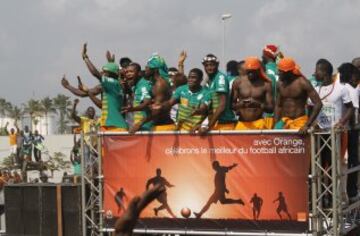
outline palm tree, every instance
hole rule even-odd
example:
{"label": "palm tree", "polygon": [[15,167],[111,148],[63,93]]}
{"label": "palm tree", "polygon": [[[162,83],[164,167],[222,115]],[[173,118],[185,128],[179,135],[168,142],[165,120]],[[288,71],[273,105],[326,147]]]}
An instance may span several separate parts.
{"label": "palm tree", "polygon": [[13,119],[14,119],[16,125],[17,127],[17,122],[22,119],[22,117],[24,113],[22,109],[17,106],[13,106],[9,111],[9,117]]}
{"label": "palm tree", "polygon": [[53,100],[48,97],[46,97],[41,100],[42,111],[44,112],[46,121],[46,134],[48,134],[48,114],[51,113],[56,113],[56,110],[54,105]]}
{"label": "palm tree", "polygon": [[33,131],[33,122],[36,116],[37,116],[41,113],[42,109],[40,101],[34,99],[30,99],[25,105],[24,103],[24,112],[28,113],[30,116],[30,121],[31,125],[30,130]]}
{"label": "palm tree", "polygon": [[59,122],[59,126],[58,130],[61,134],[65,133],[67,127],[69,115],[70,114],[72,102],[70,101],[70,97],[67,96],[62,94],[58,94],[53,100],[56,108],[59,112],[60,116]]}
{"label": "palm tree", "polygon": [[3,127],[3,119],[1,118],[4,118],[10,109],[12,105],[11,104],[10,102],[6,101],[6,99],[2,98],[0,98],[0,114],[1,122],[0,127]]}

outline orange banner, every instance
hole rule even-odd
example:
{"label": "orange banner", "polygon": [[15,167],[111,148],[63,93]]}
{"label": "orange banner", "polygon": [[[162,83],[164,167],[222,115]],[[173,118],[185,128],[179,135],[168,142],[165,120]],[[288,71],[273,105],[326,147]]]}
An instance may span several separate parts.
{"label": "orange banner", "polygon": [[293,134],[215,134],[203,137],[181,134],[177,135],[171,134],[155,135],[117,136],[105,136],[103,142],[104,151],[103,162],[103,168],[105,185],[104,196],[104,211],[115,216],[121,215],[131,198],[142,193],[146,188],[158,183],[166,186],[166,192],[144,210],[141,217],[150,219],[165,218],[181,218],[186,217],[202,219],[211,219],[273,221],[283,220],[297,222],[306,222],[308,218],[308,191],[307,178],[309,171],[309,141],[302,136]]}

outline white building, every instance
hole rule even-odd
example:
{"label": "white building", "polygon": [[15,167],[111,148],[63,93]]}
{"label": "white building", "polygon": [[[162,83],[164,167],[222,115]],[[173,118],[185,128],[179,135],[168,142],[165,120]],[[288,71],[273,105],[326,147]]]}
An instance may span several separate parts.
{"label": "white building", "polygon": [[45,135],[52,135],[57,133],[57,115],[53,113],[49,113],[46,118],[46,116],[45,115],[37,116],[33,118],[33,123],[31,126],[31,120],[29,115],[27,114],[23,116],[22,123],[22,128],[26,126],[26,125],[33,128],[32,129],[33,133],[36,129],[40,134]]}
{"label": "white building", "polygon": [[[8,132],[11,128],[15,128],[14,121],[15,120],[11,118],[4,116],[6,117],[0,117],[0,128],[1,128],[5,127],[6,123],[10,123],[8,125]],[[20,129],[21,127],[21,121],[18,121],[18,125]]]}
{"label": "white building", "polygon": [[[31,120],[29,115],[25,114],[22,119],[17,122],[20,129],[23,129],[26,125],[27,127],[28,125],[30,129],[32,126],[32,131],[38,130],[39,133],[43,135],[52,135],[57,133],[58,127],[57,121],[58,117],[55,113],[50,113],[46,118],[45,115],[35,117],[33,120],[33,125],[31,126]],[[7,117],[0,117],[0,127],[4,127],[5,126],[7,122],[9,122],[8,129],[9,130],[15,127],[14,124],[14,119]]]}

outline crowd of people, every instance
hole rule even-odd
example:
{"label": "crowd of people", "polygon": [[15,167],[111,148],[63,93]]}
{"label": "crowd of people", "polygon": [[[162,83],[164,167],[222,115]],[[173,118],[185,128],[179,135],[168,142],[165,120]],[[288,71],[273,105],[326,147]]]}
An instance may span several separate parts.
{"label": "crowd of people", "polygon": [[[99,126],[102,130],[123,131],[133,134],[139,131],[183,131],[203,135],[213,130],[246,130],[287,129],[298,130],[300,134],[306,134],[311,128],[328,129],[333,128],[350,130],[343,136],[343,152],[347,151],[347,164],[350,168],[358,165],[358,148],[359,134],[357,130],[360,89],[360,58],[356,58],[349,62],[344,62],[336,70],[329,60],[322,58],[315,63],[313,75],[306,77],[301,71],[300,67],[293,58],[287,56],[275,45],[266,45],[260,53],[261,57],[252,56],[239,61],[231,60],[226,65],[226,71],[220,71],[220,60],[214,54],[207,54],[202,60],[203,68],[192,68],[186,75],[185,71],[186,51],[181,51],[177,67],[168,68],[164,58],[156,54],[151,56],[144,67],[127,57],[121,58],[117,64],[114,55],[107,51],[106,56],[107,62],[100,70],[93,64],[88,55],[87,44],[83,44],[82,57],[87,68],[100,84],[90,88],[85,85],[79,75],[77,86],[71,85],[64,75],[61,82],[64,88],[80,98],[88,97],[101,111],[100,119],[96,119],[95,107],[89,107],[83,116],[78,116],[76,109],[79,99],[75,100],[71,116],[79,123],[83,132],[88,133]],[[357,197],[357,172],[348,175],[347,192],[349,199]],[[97,146],[91,138],[85,136],[85,158],[91,155],[90,146]],[[323,165],[329,166],[331,154],[328,150],[323,150]]]}
{"label": "crowd of people", "polygon": [[294,59],[284,56],[275,45],[266,45],[262,51],[261,59],[254,57],[248,57],[241,61],[228,61],[227,66],[227,72],[222,72],[219,68],[219,59],[213,54],[206,55],[202,61],[203,69],[193,68],[185,76],[184,65],[187,55],[184,51],[180,54],[177,67],[168,68],[163,58],[156,54],[151,56],[143,70],[139,64],[126,57],[120,59],[119,64],[115,63],[115,56],[108,51],[106,55],[108,62],[99,70],[90,60],[87,51],[86,43],[82,52],[82,57],[91,74],[100,82],[96,87],[88,88],[78,76],[78,86],[72,86],[64,75],[62,85],[78,97],[88,97],[101,111],[100,117],[97,121],[94,107],[89,107],[83,117],[76,116],[76,107],[78,99],[74,102],[73,117],[87,133],[96,124],[105,130],[126,131],[132,134],[138,131],[188,131],[195,134],[204,134],[212,130],[297,129],[301,133],[306,133],[313,125],[321,128],[338,127],[345,127],[354,114],[354,108],[358,108],[359,86],[359,59],[355,59],[353,63],[343,63],[334,74],[332,65],[327,59],[321,59],[316,63],[314,73],[310,78],[306,78],[302,73],[299,66]]}
{"label": "crowd of people", "polygon": [[29,126],[25,125],[24,130],[20,130],[15,121],[14,128],[8,129],[9,122],[7,122],[4,128],[6,132],[5,134],[9,136],[10,153],[11,159],[13,163],[21,167],[24,160],[29,161],[27,162],[33,161],[33,157],[35,162],[41,162],[41,154],[44,149],[43,143],[45,139],[36,129],[34,133],[30,131]]}
{"label": "crowd of people", "polygon": [[35,162],[40,162],[42,159],[41,155],[44,148],[43,144],[44,138],[36,129],[33,134],[30,130],[28,126],[25,126],[23,130],[20,130],[18,126],[16,121],[14,124],[14,128],[11,128],[8,130],[9,123],[7,122],[4,129],[9,138],[10,152],[11,159],[13,163],[20,167],[23,165],[23,161],[25,160],[29,162],[33,161],[33,156]]}

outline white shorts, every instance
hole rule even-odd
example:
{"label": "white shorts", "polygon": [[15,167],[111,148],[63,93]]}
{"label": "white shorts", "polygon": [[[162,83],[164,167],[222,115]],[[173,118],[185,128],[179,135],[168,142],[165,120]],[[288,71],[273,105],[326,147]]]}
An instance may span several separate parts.
{"label": "white shorts", "polygon": [[10,150],[11,154],[16,154],[17,152],[17,145],[12,145],[11,147],[10,145]]}

